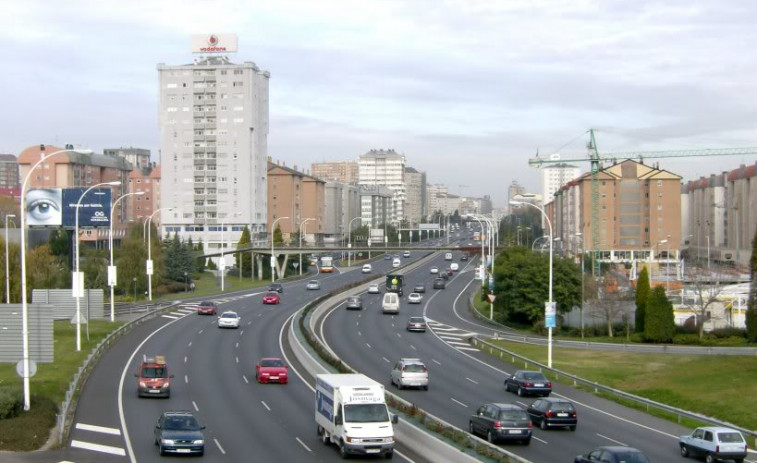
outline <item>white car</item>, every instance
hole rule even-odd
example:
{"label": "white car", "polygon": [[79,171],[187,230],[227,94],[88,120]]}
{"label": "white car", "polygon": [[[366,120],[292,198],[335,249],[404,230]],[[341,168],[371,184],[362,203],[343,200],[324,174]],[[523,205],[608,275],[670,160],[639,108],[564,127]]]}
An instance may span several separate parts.
{"label": "white car", "polygon": [[404,251],[403,256],[403,257],[408,258],[412,255],[411,254],[410,251]]}
{"label": "white car", "polygon": [[455,272],[459,270],[459,266],[458,263],[454,263],[454,262],[450,264],[450,269]]}
{"label": "white car", "polygon": [[380,292],[379,285],[377,284],[371,284],[369,287],[367,292],[370,294],[379,294]]}
{"label": "white car", "polygon": [[230,311],[226,311],[221,314],[218,318],[218,328],[239,328],[240,322],[240,318],[236,312]]}
{"label": "white car", "polygon": [[319,290],[320,288],[320,284],[318,280],[311,280],[307,283],[306,288],[308,290]]}
{"label": "white car", "polygon": [[430,273],[433,274],[438,274],[439,272],[439,271],[438,267],[434,266],[430,268]]}
{"label": "white car", "polygon": [[371,273],[372,269],[372,268],[371,264],[364,264],[362,268],[362,273]]}
{"label": "white car", "polygon": [[408,295],[408,303],[415,304],[419,304],[421,303],[423,298],[421,294],[413,292]]}

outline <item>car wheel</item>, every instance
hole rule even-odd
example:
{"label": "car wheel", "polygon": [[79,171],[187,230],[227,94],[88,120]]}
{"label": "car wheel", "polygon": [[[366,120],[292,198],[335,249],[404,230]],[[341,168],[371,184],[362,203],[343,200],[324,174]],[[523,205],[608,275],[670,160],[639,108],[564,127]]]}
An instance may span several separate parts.
{"label": "car wheel", "polygon": [[681,456],[685,458],[688,457],[689,457],[689,452],[688,448],[685,444],[681,444],[680,446],[680,450]]}
{"label": "car wheel", "polygon": [[385,454],[385,459],[393,459],[393,451],[390,451]]}
{"label": "car wheel", "polygon": [[715,463],[716,459],[712,454],[707,454],[705,458],[705,462],[708,463]]}
{"label": "car wheel", "polygon": [[495,440],[490,430],[489,432],[488,430],[487,435],[487,441],[491,443],[495,443]]}
{"label": "car wheel", "polygon": [[569,426],[569,427],[571,431],[575,431],[577,427],[577,425],[573,425]]}
{"label": "car wheel", "polygon": [[339,451],[341,459],[345,459],[349,458],[349,454],[347,453],[346,448],[343,441],[340,441]]}
{"label": "car wheel", "polygon": [[545,430],[547,429],[547,425],[546,420],[547,419],[543,418],[542,419],[540,422],[540,429]]}
{"label": "car wheel", "polygon": [[504,383],[506,391],[507,392],[511,392],[511,389],[509,384],[506,380]]}
{"label": "car wheel", "polygon": [[475,430],[474,425],[472,421],[469,421],[469,433],[473,435],[475,435]]}
{"label": "car wheel", "polygon": [[522,441],[523,445],[530,445],[531,438],[530,437]]}
{"label": "car wheel", "polygon": [[430,390],[429,389],[429,386],[427,385],[426,385],[422,388],[426,391]]}
{"label": "car wheel", "polygon": [[164,448],[161,443],[161,445],[159,445],[159,454],[162,456],[166,455],[165,449]]}
{"label": "car wheel", "polygon": [[525,394],[525,392],[522,387],[519,386],[517,390],[517,394],[519,397],[523,397]]}

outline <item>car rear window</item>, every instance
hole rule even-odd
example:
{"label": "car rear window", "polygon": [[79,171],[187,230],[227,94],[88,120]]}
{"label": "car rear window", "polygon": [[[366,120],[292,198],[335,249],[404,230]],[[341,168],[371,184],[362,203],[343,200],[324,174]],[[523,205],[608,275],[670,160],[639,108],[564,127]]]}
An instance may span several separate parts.
{"label": "car rear window", "polygon": [[283,367],[284,365],[283,361],[282,361],[278,359],[269,359],[265,360],[261,360],[261,366],[264,367]]}
{"label": "car rear window", "polygon": [[632,452],[620,452],[616,454],[617,462],[630,463],[650,463],[648,459],[643,454],[635,452],[631,453]]}
{"label": "car rear window", "polygon": [[723,443],[742,443],[744,442],[743,438],[741,434],[737,432],[719,432],[718,437],[719,441]]}
{"label": "car rear window", "polygon": [[424,319],[420,317],[411,317],[409,321],[412,323],[423,323],[424,321]]}
{"label": "car rear window", "polygon": [[214,303],[207,301],[201,302],[200,306],[214,306]]}
{"label": "car rear window", "polygon": [[572,404],[568,402],[556,402],[551,404],[550,409],[554,411],[566,411],[570,412],[574,411],[574,408]]}
{"label": "car rear window", "polygon": [[528,420],[529,418],[526,412],[522,410],[500,410],[498,420]]}
{"label": "car rear window", "polygon": [[417,364],[406,364],[404,368],[405,373],[406,372],[415,373],[420,373],[424,372],[425,368],[423,365]]}
{"label": "car rear window", "polygon": [[223,313],[221,316],[221,318],[237,318],[237,315],[234,313]]}
{"label": "car rear window", "polygon": [[547,381],[546,377],[542,374],[537,372],[533,373],[527,373],[524,373],[524,379],[534,381]]}

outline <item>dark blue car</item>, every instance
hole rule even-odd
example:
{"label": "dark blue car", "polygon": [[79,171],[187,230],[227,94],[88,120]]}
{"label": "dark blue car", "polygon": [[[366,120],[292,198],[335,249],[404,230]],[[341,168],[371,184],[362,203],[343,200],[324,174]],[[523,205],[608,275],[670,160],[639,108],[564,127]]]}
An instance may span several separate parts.
{"label": "dark blue car", "polygon": [[159,418],[154,431],[154,439],[155,445],[159,446],[160,455],[165,455],[169,453],[180,454],[187,454],[204,455],[204,436],[202,431],[206,427],[200,425],[192,413],[187,411],[172,411],[170,412],[164,412]]}

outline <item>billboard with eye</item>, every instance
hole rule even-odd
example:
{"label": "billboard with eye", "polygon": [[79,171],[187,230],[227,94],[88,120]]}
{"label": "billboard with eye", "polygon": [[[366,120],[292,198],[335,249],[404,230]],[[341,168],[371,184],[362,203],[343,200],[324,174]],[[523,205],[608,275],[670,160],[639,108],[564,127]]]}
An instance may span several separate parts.
{"label": "billboard with eye", "polygon": [[[26,221],[29,228],[42,227],[57,227],[74,228],[76,224],[76,204],[88,188],[35,188],[27,191],[26,198]],[[110,227],[111,188],[97,188],[89,191],[79,204],[79,228]]]}

